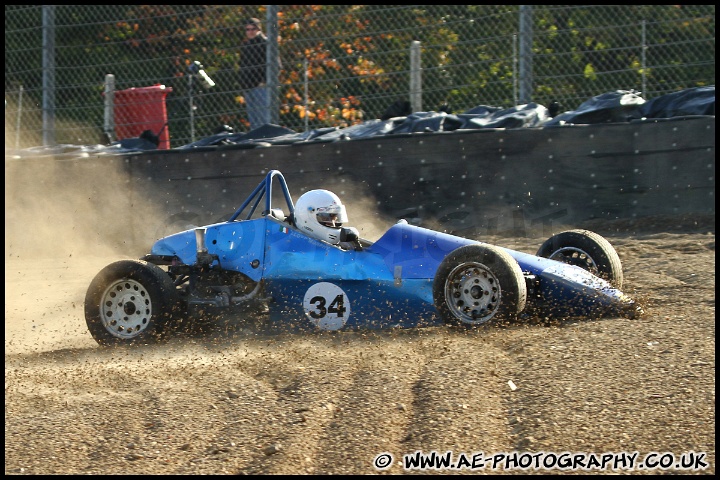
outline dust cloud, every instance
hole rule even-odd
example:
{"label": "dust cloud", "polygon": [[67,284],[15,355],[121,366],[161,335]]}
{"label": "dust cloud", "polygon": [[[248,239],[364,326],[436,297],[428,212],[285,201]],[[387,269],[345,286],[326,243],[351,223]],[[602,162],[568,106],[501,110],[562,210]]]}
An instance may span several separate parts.
{"label": "dust cloud", "polygon": [[[163,193],[145,186],[130,174],[126,157],[120,155],[90,154],[75,146],[60,146],[55,148],[33,147],[16,150],[6,149],[5,166],[5,348],[6,354],[96,347],[85,325],[83,306],[86,289],[94,277],[105,266],[118,260],[142,257],[158,237],[159,228],[167,223],[167,213],[158,199]],[[329,187],[319,182],[312,188],[332,188],[347,205],[351,226],[357,227],[362,237],[374,241],[395,221],[377,214],[377,202],[362,185],[343,183]],[[288,180],[294,202],[302,192],[301,187]]]}
{"label": "dust cloud", "polygon": [[158,208],[138,195],[130,192],[128,175],[122,171],[124,161],[121,157],[100,156],[68,159],[45,156],[22,158],[9,158],[6,154],[5,170],[5,256],[58,257],[73,257],[111,255],[136,257],[145,253],[137,250],[139,243],[148,241],[163,215]]}
{"label": "dust cloud", "polygon": [[[366,184],[343,181],[339,183],[324,184],[319,182],[315,188],[322,188],[330,190],[337,194],[346,207],[349,221],[345,226],[357,228],[361,238],[375,241],[395,223],[397,219],[381,212],[379,206],[380,202],[371,192]],[[296,201],[300,193],[294,191],[292,179],[288,179],[289,188]]]}
{"label": "dust cloud", "polygon": [[123,171],[124,159],[119,156],[81,154],[76,147],[72,154],[62,152],[63,148],[38,147],[10,150],[6,146],[5,165],[5,354],[97,347],[87,331],[83,310],[83,301],[87,287],[98,272],[109,263],[126,258],[138,258],[147,252],[142,245],[150,243],[157,223],[162,216],[157,207],[137,193],[131,194],[129,176]]}

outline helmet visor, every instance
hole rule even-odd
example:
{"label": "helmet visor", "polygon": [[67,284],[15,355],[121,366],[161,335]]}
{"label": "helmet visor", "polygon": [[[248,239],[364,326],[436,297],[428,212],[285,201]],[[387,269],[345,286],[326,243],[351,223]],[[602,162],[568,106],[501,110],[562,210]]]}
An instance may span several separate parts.
{"label": "helmet visor", "polygon": [[318,213],[317,216],[318,223],[324,226],[329,227],[340,227],[342,224],[339,219],[339,215],[336,213]]}
{"label": "helmet visor", "polygon": [[347,214],[344,205],[336,206],[329,207],[317,212],[316,215],[317,221],[322,225],[328,227],[341,227],[343,223],[347,222]]}

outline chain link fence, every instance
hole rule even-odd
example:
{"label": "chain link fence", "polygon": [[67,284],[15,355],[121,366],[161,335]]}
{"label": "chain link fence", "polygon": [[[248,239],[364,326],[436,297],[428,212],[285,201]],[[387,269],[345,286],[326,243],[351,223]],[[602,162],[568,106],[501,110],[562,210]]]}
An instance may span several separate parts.
{"label": "chain link fence", "polygon": [[[163,85],[167,133],[171,148],[185,145],[227,126],[240,133],[249,129],[243,92],[239,87],[238,68],[245,18],[260,18],[282,63],[276,77],[270,79],[272,122],[298,132],[331,127],[345,127],[384,116],[390,106],[407,102],[411,111],[451,111],[458,114],[480,105],[506,108],[531,102],[547,106],[557,101],[561,112],[574,109],[593,96],[616,90],[636,90],[648,99],[671,92],[715,84],[715,7],[711,5],[522,6],[438,5],[421,6],[319,5],[182,5],[12,6],[5,6],[5,124],[6,148],[64,144],[106,144],[116,139],[114,114],[108,117],[109,98],[133,88]],[[197,61],[216,85],[208,87],[192,70]]]}

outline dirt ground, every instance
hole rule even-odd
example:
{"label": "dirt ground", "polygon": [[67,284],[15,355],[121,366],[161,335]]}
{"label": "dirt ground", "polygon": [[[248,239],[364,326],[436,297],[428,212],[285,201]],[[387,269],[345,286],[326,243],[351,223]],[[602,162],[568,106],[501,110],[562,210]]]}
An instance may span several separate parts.
{"label": "dirt ground", "polygon": [[[398,474],[419,472],[402,468],[402,456],[419,451],[473,455],[521,452],[588,453],[639,452],[638,463],[649,453],[695,454],[708,468],[683,473],[715,473],[715,216],[701,216],[590,223],[584,226],[606,236],[619,252],[625,270],[625,291],[639,300],[647,311],[640,319],[574,319],[487,326],[471,332],[443,327],[381,332],[327,332],[309,335],[267,334],[234,321],[201,335],[173,337],[166,345],[125,348],[100,348],[88,333],[83,314],[84,292],[95,274],[109,262],[146,253],[99,247],[103,225],[81,225],[75,220],[94,205],[80,205],[61,214],[48,206],[8,197],[6,177],[5,290],[5,474]],[[533,254],[545,238],[483,238],[484,240]],[[434,470],[429,473],[553,473],[559,470],[504,468]],[[609,467],[588,473],[675,473],[679,470],[616,471]],[[390,459],[390,465],[382,471],[375,467]]]}

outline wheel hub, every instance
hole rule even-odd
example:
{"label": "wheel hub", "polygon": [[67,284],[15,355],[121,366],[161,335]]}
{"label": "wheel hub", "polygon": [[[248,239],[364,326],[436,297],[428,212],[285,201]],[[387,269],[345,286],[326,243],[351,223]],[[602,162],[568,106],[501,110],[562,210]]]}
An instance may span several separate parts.
{"label": "wheel hub", "polygon": [[446,286],[446,296],[448,307],[455,316],[465,323],[478,324],[486,322],[494,316],[500,304],[500,297],[501,293],[498,280],[492,272],[484,265],[472,262],[460,265],[450,272]]}
{"label": "wheel hub", "polygon": [[470,292],[470,296],[474,299],[478,299],[483,296],[484,292],[484,290],[483,289],[476,285],[471,288],[469,294]]}
{"label": "wheel hub", "polygon": [[562,262],[571,265],[578,266],[593,273],[598,272],[598,266],[590,255],[583,250],[575,247],[564,247],[557,250],[550,255],[550,259]]}
{"label": "wheel hub", "polygon": [[114,336],[126,339],[138,336],[147,326],[152,314],[152,304],[149,293],[141,283],[131,279],[123,279],[110,284],[101,297],[101,307],[103,326]]}
{"label": "wheel hub", "polygon": [[123,308],[126,315],[131,315],[135,313],[136,312],[136,308],[134,303],[132,302],[128,302],[123,305]]}

